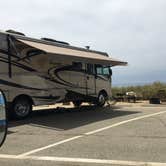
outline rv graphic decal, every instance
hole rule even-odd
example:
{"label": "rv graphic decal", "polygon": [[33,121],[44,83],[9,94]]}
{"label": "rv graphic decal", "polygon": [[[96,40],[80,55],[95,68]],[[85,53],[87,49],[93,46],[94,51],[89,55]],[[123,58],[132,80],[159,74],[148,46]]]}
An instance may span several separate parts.
{"label": "rv graphic decal", "polygon": [[[49,77],[40,73],[36,70],[26,65],[24,65],[20,63],[12,61],[11,60],[11,65],[14,66],[15,66],[22,69],[26,71],[32,72],[42,78],[47,80],[51,82],[55,82],[56,83],[64,86],[78,88],[82,88],[86,89],[86,87],[79,87],[75,85],[61,79],[57,73],[59,71],[62,71],[62,69],[65,70],[62,68],[59,70],[56,68],[52,68],[48,70]],[[0,83],[1,84],[5,84],[5,85],[14,87],[27,89],[32,90],[43,90],[41,89],[35,88],[22,85],[11,82],[5,80],[1,80]],[[0,56],[0,62],[7,63],[8,65],[9,61],[8,63],[8,58],[7,58]],[[55,77],[51,77],[53,76],[52,72],[53,70],[54,75],[57,76],[57,80]],[[63,89],[59,87],[58,87],[54,87],[54,89]],[[64,67],[67,69],[68,67],[69,66]],[[8,53],[4,53],[4,52],[2,53],[8,55],[6,54]],[[11,55],[12,57],[14,56],[12,55]],[[21,59],[20,62],[22,61]],[[1,54],[2,52],[0,52]],[[14,57],[15,59],[15,56]]]}
{"label": "rv graphic decal", "polygon": [[[12,66],[15,66],[22,69],[26,71],[33,72],[40,77],[50,81],[65,86],[70,87],[83,89],[87,89],[87,87],[81,87],[63,79],[61,77],[59,73],[59,72],[66,71],[80,72],[86,74],[86,71],[84,70],[76,70],[73,65],[69,65],[58,67],[53,67],[48,70],[48,73],[49,77],[45,75],[41,74],[39,74],[39,72],[31,67],[22,64],[15,61],[11,61]],[[3,80],[2,79],[0,83],[3,84],[5,81],[6,83],[6,85],[15,87],[19,88],[23,88],[31,90],[43,90],[41,89],[30,87],[25,86]],[[8,58],[7,58],[0,56],[1,60],[0,61],[8,64]],[[100,76],[96,76],[99,78],[103,80],[107,81],[109,80]],[[61,89],[63,88],[55,87],[53,88]],[[23,59],[19,59],[20,63]],[[11,55],[11,56],[15,58],[15,56]],[[2,53],[1,50],[0,53]],[[93,75],[92,73],[91,75]],[[4,55],[4,52],[3,53]]]}
{"label": "rv graphic decal", "polygon": [[13,87],[18,88],[26,89],[33,90],[41,90],[48,91],[44,89],[35,88],[27,86],[26,86],[19,84],[11,82],[4,80],[0,79],[0,84],[1,84]]}
{"label": "rv graphic decal", "polygon": [[60,84],[70,87],[83,89],[87,89],[87,87],[82,87],[77,85],[65,80],[62,78],[61,77],[59,73],[63,71],[70,71],[77,72],[81,72],[85,73],[85,71],[81,70],[77,71],[79,70],[74,70],[73,67],[73,65],[68,65],[64,66],[58,67],[53,67],[48,70],[48,73],[50,77],[57,81],[57,78],[59,82],[60,80]]}

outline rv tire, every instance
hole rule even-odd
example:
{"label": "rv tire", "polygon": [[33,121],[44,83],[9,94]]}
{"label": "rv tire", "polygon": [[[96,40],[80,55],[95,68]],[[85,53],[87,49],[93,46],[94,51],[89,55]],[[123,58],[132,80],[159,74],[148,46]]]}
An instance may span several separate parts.
{"label": "rv tire", "polygon": [[98,98],[97,105],[101,107],[103,107],[104,106],[106,102],[107,96],[105,93],[101,92],[100,92],[98,96]]}
{"label": "rv tire", "polygon": [[13,101],[12,106],[10,112],[12,116],[12,118],[20,120],[20,119],[24,119],[28,117],[32,111],[32,104],[31,100],[27,97],[21,96],[17,98]]}

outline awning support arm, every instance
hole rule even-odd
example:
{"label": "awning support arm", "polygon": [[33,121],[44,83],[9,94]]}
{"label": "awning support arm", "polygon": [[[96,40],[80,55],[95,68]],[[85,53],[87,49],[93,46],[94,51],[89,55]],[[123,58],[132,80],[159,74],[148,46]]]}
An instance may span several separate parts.
{"label": "awning support arm", "polygon": [[11,58],[11,54],[10,41],[10,35],[7,35],[8,51],[7,49],[8,55],[8,73],[10,79],[12,76],[12,69]]}

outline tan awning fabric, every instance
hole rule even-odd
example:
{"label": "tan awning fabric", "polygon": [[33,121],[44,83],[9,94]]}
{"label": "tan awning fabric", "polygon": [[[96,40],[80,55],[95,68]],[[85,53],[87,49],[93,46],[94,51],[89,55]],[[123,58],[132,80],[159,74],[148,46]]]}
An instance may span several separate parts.
{"label": "tan awning fabric", "polygon": [[52,45],[45,44],[36,42],[30,41],[20,39],[16,39],[19,41],[25,44],[38,49],[51,54],[55,54],[59,56],[59,55],[71,58],[73,57],[78,58],[81,60],[82,58],[85,62],[86,59],[87,61],[90,60],[92,62],[101,64],[114,66],[119,65],[127,65],[127,63],[114,59],[111,58],[103,55],[99,53],[77,50],[69,48],[65,48]]}

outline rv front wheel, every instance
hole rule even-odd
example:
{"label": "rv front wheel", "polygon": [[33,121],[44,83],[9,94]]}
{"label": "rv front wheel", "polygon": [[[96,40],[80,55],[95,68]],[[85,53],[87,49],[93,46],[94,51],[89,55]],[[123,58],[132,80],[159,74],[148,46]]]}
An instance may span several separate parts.
{"label": "rv front wheel", "polygon": [[105,105],[106,101],[106,94],[104,93],[99,93],[97,105],[102,107],[103,106]]}
{"label": "rv front wheel", "polygon": [[14,118],[19,119],[23,119],[29,116],[32,111],[32,102],[28,99],[30,98],[24,97],[18,97],[18,99],[17,97],[13,103],[11,112]]}

